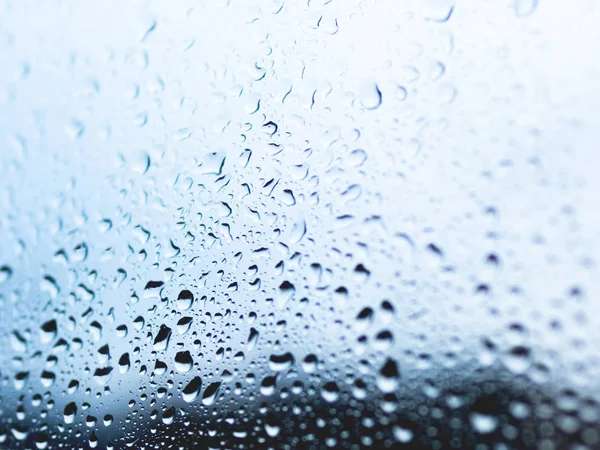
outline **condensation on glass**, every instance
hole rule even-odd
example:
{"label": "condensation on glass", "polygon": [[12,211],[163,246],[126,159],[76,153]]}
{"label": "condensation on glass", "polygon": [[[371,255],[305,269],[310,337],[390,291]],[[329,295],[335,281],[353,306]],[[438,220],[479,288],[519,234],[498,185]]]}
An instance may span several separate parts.
{"label": "condensation on glass", "polygon": [[213,449],[373,448],[450,449],[592,449],[600,447],[600,272],[599,162],[600,122],[600,4],[591,0],[408,1],[376,0],[61,1],[5,0],[0,5],[0,449],[134,448]]}

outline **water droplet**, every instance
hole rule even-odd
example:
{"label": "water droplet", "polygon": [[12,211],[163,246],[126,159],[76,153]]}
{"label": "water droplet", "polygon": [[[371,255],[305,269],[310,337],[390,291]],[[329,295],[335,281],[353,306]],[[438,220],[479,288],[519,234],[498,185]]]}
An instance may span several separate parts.
{"label": "water droplet", "polygon": [[16,424],[11,426],[10,431],[15,440],[19,441],[23,441],[26,440],[29,434],[28,430],[22,425],[20,424]]}
{"label": "water droplet", "polygon": [[10,342],[12,347],[15,351],[19,353],[26,352],[28,346],[26,338],[17,330],[13,330],[10,336]]}
{"label": "water droplet", "polygon": [[358,314],[356,318],[356,322],[355,327],[356,330],[361,332],[367,329],[373,321],[374,317],[374,310],[370,307],[364,307]]}
{"label": "water droplet", "polygon": [[189,372],[192,368],[193,364],[193,359],[189,351],[178,352],[175,356],[175,367],[177,371],[181,373],[185,373]]}
{"label": "water droplet", "polygon": [[71,259],[74,262],[81,262],[86,260],[88,255],[88,248],[86,243],[81,243],[74,247],[72,254]]}
{"label": "water droplet", "polygon": [[302,366],[303,370],[307,373],[313,373],[316,371],[317,367],[318,360],[315,354],[308,354],[304,359]]}
{"label": "water droplet", "polygon": [[272,438],[274,438],[278,436],[280,432],[281,428],[281,427],[275,424],[271,424],[267,423],[265,425],[265,430],[268,436]]}
{"label": "water droplet", "polygon": [[209,406],[213,404],[216,400],[218,396],[220,390],[221,382],[213,382],[206,388],[203,394],[202,399],[202,404]]}
{"label": "water droplet", "polygon": [[321,396],[325,401],[329,403],[333,403],[337,401],[339,397],[339,389],[338,385],[334,382],[327,382],[322,386],[321,391]]}
{"label": "water droplet", "polygon": [[359,88],[359,96],[361,104],[365,109],[369,110],[373,110],[378,109],[382,102],[382,95],[380,90],[378,86],[375,82],[368,80],[364,80],[361,84]]}
{"label": "water droplet", "polygon": [[49,294],[52,299],[56,299],[60,291],[60,290],[56,281],[52,276],[47,275],[42,278],[40,285],[40,290]]}
{"label": "water droplet", "polygon": [[171,407],[165,411],[164,412],[162,416],[162,422],[167,425],[169,425],[173,423],[175,418],[176,411],[174,407]]}
{"label": "water droplet", "polygon": [[93,377],[95,382],[100,385],[106,385],[108,382],[111,376],[113,368],[111,367],[102,367],[104,368],[99,368],[95,370],[94,375]]}
{"label": "water droplet", "polygon": [[0,267],[0,285],[1,285],[6,282],[12,277],[13,271],[11,267],[5,265]]}
{"label": "water droplet", "polygon": [[80,120],[73,119],[65,126],[65,130],[69,138],[73,140],[79,139],[83,134],[85,130],[85,126],[83,122],[79,121]]}
{"label": "water droplet", "polygon": [[251,328],[247,344],[248,350],[252,350],[255,346],[257,342],[259,337],[259,333],[255,328]]}
{"label": "water droplet", "polygon": [[361,149],[355,149],[350,153],[349,158],[349,164],[356,167],[359,167],[363,165],[367,159],[367,154],[365,150]]}
{"label": "water droplet", "polygon": [[140,174],[145,174],[148,170],[150,168],[151,162],[150,156],[147,152],[143,151],[138,151],[132,157],[131,164],[131,168],[133,172]]}
{"label": "water droplet", "polygon": [[40,338],[41,342],[46,344],[52,341],[56,338],[57,332],[57,324],[56,320],[52,319],[44,323],[40,328]]}
{"label": "water droplet", "polygon": [[65,406],[64,411],[64,421],[66,424],[70,424],[74,423],[76,414],[77,414],[77,406],[74,402],[70,402]]}
{"label": "water droplet", "polygon": [[288,352],[280,355],[275,354],[271,355],[269,359],[269,367],[274,371],[282,371],[286,370],[291,367],[294,363],[294,356]]}
{"label": "water droplet", "polygon": [[380,370],[377,379],[377,385],[382,392],[393,392],[398,388],[400,379],[400,374],[396,363],[392,358],[387,358],[384,364]]}
{"label": "water droplet", "polygon": [[293,224],[289,232],[288,242],[291,244],[295,244],[301,241],[305,235],[307,230],[306,223],[304,219],[300,219]]}
{"label": "water droplet", "polygon": [[470,420],[473,427],[477,433],[484,434],[489,434],[495,431],[498,425],[498,418],[492,415],[473,412],[470,416]]}
{"label": "water droplet", "polygon": [[37,433],[35,439],[35,445],[38,450],[44,450],[48,448],[49,440],[48,436],[45,434],[41,433]]}
{"label": "water droplet", "polygon": [[180,311],[184,311],[189,309],[192,305],[194,298],[193,294],[188,290],[183,290],[179,293],[177,301],[177,306]]}
{"label": "water droplet", "polygon": [[155,18],[151,16],[147,15],[143,15],[143,16],[139,18],[138,29],[140,30],[138,34],[139,36],[138,40],[143,43],[151,33],[156,29],[157,23]]}
{"label": "water droplet", "polygon": [[202,381],[200,377],[194,377],[185,387],[182,392],[182,396],[184,400],[188,403],[193,402],[198,396],[202,386]]}
{"label": "water droplet", "polygon": [[265,396],[271,396],[275,394],[276,390],[276,384],[277,380],[276,376],[265,376],[261,382],[260,389],[260,393]]}
{"label": "water droplet", "polygon": [[414,436],[414,434],[412,430],[395,425],[394,427],[393,425],[393,434],[397,441],[403,443],[403,444],[411,442]]}
{"label": "water droplet", "polygon": [[118,363],[119,367],[119,372],[122,374],[126,373],[129,371],[131,363],[130,362],[130,358],[128,353],[124,353],[119,359]]}
{"label": "water droplet", "polygon": [[503,356],[502,360],[506,367],[512,372],[516,374],[521,374],[527,371],[531,367],[532,361],[531,349],[527,347],[521,346],[515,346],[508,352]]}
{"label": "water droplet", "polygon": [[44,370],[41,375],[40,379],[41,383],[45,388],[49,388],[54,384],[56,377],[56,375],[52,372]]}
{"label": "water droplet", "polygon": [[515,14],[519,17],[527,17],[532,15],[536,10],[538,6],[538,0],[514,0],[514,4]]}
{"label": "water droplet", "polygon": [[167,327],[166,325],[162,324],[156,337],[153,344],[153,348],[156,350],[162,351],[167,350],[170,339],[172,332],[171,328]]}
{"label": "water droplet", "polygon": [[177,330],[180,335],[187,333],[192,325],[193,319],[192,317],[187,316],[182,318],[177,322]]}
{"label": "water droplet", "polygon": [[426,0],[425,4],[426,16],[427,20],[435,22],[442,23],[447,22],[451,17],[454,10],[454,6],[455,0]]}
{"label": "water droplet", "polygon": [[200,164],[201,172],[207,174],[221,175],[226,160],[225,155],[220,153],[213,152],[206,154],[203,162]]}

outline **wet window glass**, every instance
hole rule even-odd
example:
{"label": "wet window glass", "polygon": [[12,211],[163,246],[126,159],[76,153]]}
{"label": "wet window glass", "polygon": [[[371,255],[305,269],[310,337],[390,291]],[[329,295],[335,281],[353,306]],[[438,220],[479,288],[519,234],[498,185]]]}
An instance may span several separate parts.
{"label": "wet window glass", "polygon": [[0,449],[378,449],[600,449],[599,179],[600,104],[600,4],[591,0],[414,0],[281,0],[149,1],[3,0],[0,4]]}

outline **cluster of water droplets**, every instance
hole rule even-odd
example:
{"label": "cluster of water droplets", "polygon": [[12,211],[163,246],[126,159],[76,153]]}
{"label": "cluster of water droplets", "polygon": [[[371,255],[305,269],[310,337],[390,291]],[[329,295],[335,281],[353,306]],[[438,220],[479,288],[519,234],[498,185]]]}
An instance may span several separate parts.
{"label": "cluster of water droplets", "polygon": [[[533,82],[553,56],[552,45],[574,30],[585,7],[577,4],[558,29],[544,24],[557,14],[536,1],[501,2],[487,9],[445,1],[410,2],[312,1],[296,5],[277,0],[264,4],[221,1],[199,6],[181,0],[172,8],[158,4],[93,6],[71,2],[64,11],[53,3],[39,7],[55,21],[32,18],[24,5],[4,6],[0,45],[8,63],[0,78],[0,139],[0,212],[0,448],[8,448],[544,448],[596,448],[600,443],[598,320],[591,305],[598,290],[596,216],[588,211],[596,185],[585,138],[572,145],[569,132],[595,137],[586,120],[586,101],[572,115],[556,113],[581,97],[576,85],[549,103]],[[586,81],[599,68],[578,61]],[[497,34],[518,36],[504,44],[489,44]],[[564,79],[550,78],[546,87],[563,86]]]}

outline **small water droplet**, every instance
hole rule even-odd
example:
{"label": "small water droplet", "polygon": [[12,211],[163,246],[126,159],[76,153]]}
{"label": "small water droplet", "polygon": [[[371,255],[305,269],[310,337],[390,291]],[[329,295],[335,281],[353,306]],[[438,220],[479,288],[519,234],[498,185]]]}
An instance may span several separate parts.
{"label": "small water droplet", "polygon": [[52,299],[56,299],[60,291],[59,287],[55,279],[51,275],[47,275],[42,278],[40,285],[40,290],[43,292],[48,292]]}
{"label": "small water droplet", "polygon": [[156,29],[157,23],[155,18],[149,15],[145,15],[138,19],[139,23],[138,26],[139,30],[139,41],[144,42],[151,33]]}
{"label": "small water droplet", "polygon": [[494,416],[487,414],[473,412],[470,416],[470,420],[472,425],[477,433],[484,434],[489,434],[495,431],[498,425],[498,418]]}
{"label": "small water droplet", "polygon": [[382,95],[380,90],[377,84],[374,81],[366,80],[361,83],[359,90],[359,96],[361,104],[364,108],[368,110],[372,110],[376,109],[381,105],[382,101]]}
{"label": "small water droplet", "polygon": [[393,428],[393,432],[395,439],[399,442],[403,443],[403,444],[411,442],[414,436],[414,434],[412,430],[395,425]]}
{"label": "small water droplet", "polygon": [[84,123],[78,120],[73,119],[65,126],[65,130],[67,134],[70,139],[75,140],[81,137],[85,131],[85,127]]}
{"label": "small water droplet", "polygon": [[6,266],[0,266],[0,285],[1,285],[6,282],[12,277],[13,271],[11,267],[4,265]]}
{"label": "small water droplet", "polygon": [[426,0],[425,4],[426,14],[426,19],[433,22],[443,23],[448,21],[451,17],[454,10],[454,4],[455,0]]}
{"label": "small water droplet", "polygon": [[135,153],[132,157],[131,162],[131,168],[133,172],[140,174],[145,174],[148,170],[151,164],[151,160],[150,156],[146,151],[140,150]]}
{"label": "small water droplet", "polygon": [[519,17],[527,17],[532,15],[536,10],[538,6],[538,0],[514,0],[514,6],[515,14]]}

